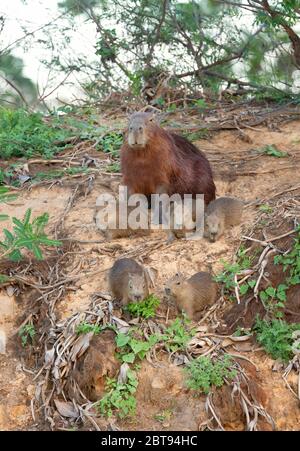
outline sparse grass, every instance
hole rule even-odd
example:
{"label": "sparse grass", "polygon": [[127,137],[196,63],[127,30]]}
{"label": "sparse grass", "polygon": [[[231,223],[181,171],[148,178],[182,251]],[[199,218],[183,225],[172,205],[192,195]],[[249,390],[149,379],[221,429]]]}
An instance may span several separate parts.
{"label": "sparse grass", "polygon": [[141,317],[147,319],[151,318],[155,316],[157,307],[160,305],[160,301],[155,295],[151,294],[144,301],[135,303],[129,303],[126,308],[127,311],[133,316],[137,317]]}
{"label": "sparse grass", "polygon": [[45,172],[37,172],[33,178],[31,178],[35,181],[40,181],[56,179],[62,177],[66,175],[85,174],[89,172],[90,170],[89,168],[81,167],[75,167],[73,168],[69,168],[53,170]]}
{"label": "sparse grass", "polygon": [[126,383],[118,383],[116,379],[108,378],[106,380],[106,394],[102,398],[97,404],[97,407],[101,415],[109,418],[116,412],[117,416],[121,419],[134,416],[136,412],[136,400],[134,395],[136,391],[138,385],[138,381],[135,372],[129,369],[128,368],[127,375],[127,379]]}
{"label": "sparse grass", "polygon": [[293,332],[300,329],[300,324],[292,323],[294,324],[289,324],[282,320],[274,319],[271,321],[262,320],[257,318],[253,329],[256,334],[257,341],[264,347],[267,353],[271,355],[273,359],[278,359],[284,362],[288,362],[293,357],[292,346],[294,341],[293,336]]}
{"label": "sparse grass", "polygon": [[198,358],[191,361],[187,366],[185,370],[188,376],[186,384],[189,389],[198,391],[202,393],[208,394],[213,386],[220,387],[224,384],[226,379],[229,381],[233,379],[237,374],[236,370],[232,369],[233,362],[229,355],[225,355],[214,360],[207,356],[201,356]]}

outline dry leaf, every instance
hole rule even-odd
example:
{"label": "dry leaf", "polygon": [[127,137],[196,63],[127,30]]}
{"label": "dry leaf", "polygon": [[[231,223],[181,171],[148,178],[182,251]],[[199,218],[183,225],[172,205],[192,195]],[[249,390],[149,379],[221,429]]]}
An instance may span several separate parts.
{"label": "dry leaf", "polygon": [[54,402],[57,409],[61,416],[71,418],[76,418],[79,416],[79,412],[78,411],[71,402],[65,402],[54,399]]}

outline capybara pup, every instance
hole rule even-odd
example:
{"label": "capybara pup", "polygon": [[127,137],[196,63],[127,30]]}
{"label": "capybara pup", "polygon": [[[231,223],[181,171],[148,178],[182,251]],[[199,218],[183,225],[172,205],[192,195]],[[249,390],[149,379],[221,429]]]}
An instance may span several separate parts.
{"label": "capybara pup", "polygon": [[110,290],[115,298],[122,303],[123,307],[130,302],[138,302],[143,300],[149,293],[148,284],[144,268],[134,260],[130,258],[122,258],[117,260],[116,260],[109,272],[109,284]]}

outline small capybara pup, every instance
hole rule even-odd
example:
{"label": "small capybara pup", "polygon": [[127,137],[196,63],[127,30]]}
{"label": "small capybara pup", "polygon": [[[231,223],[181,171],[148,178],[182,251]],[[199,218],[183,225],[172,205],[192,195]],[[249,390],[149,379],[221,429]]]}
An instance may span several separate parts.
{"label": "small capybara pup", "polygon": [[242,216],[243,212],[244,202],[238,199],[227,197],[220,197],[210,203],[207,207],[205,211],[205,236],[212,242],[214,242],[221,237],[226,229],[232,226],[240,224],[242,220]]}
{"label": "small capybara pup", "polygon": [[204,194],[205,205],[215,199],[215,186],[210,165],[204,154],[185,138],[161,128],[155,120],[154,113],[134,113],[130,118],[127,132],[121,150],[121,170],[123,177],[122,184],[128,187],[129,195],[135,193],[143,194],[147,196],[157,193],[164,193],[171,195],[176,193],[182,196],[186,194]]}
{"label": "small capybara pup", "polygon": [[[125,238],[133,236],[145,236],[150,234],[151,232],[149,225],[149,213],[147,208],[139,207],[139,224],[145,228],[131,228],[129,223],[130,216],[134,211],[137,207],[129,206],[127,205],[126,209],[124,208],[118,208],[121,206],[122,202],[116,199],[116,203],[108,206],[102,207],[96,207],[94,214],[94,220],[97,226],[101,231],[104,236],[107,240],[111,240],[121,238]],[[104,218],[107,225],[107,229],[101,229],[99,223],[102,219],[102,214],[104,207],[108,215]],[[127,224],[127,228],[120,228],[120,220],[122,216],[127,215],[127,219],[126,217],[123,218]]]}
{"label": "small capybara pup", "polygon": [[204,307],[212,305],[215,302],[217,294],[217,285],[213,280],[211,274],[207,272],[198,272],[189,278],[185,278],[182,274],[178,273],[166,283],[165,293],[175,300],[178,311],[184,311],[189,319],[199,321],[201,318]]}
{"label": "small capybara pup", "polygon": [[169,212],[170,218],[170,228],[166,229],[167,237],[167,243],[173,242],[176,238],[178,239],[183,238],[188,240],[191,239],[197,239],[203,237],[203,223],[204,221],[203,212],[200,211],[197,218],[196,202],[193,198],[192,205],[185,205],[183,209],[181,204],[171,203]]}
{"label": "small capybara pup", "polygon": [[144,268],[134,260],[130,258],[122,258],[117,260],[116,260],[109,272],[109,288],[116,300],[121,301],[122,305],[124,306],[131,302],[139,302],[149,295],[148,283]]}

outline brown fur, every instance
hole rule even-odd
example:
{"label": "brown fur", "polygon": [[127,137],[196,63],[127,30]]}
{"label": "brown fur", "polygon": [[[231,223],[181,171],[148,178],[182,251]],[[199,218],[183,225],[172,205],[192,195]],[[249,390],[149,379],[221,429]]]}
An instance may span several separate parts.
{"label": "brown fur", "polygon": [[128,138],[132,127],[130,126],[121,149],[121,168],[123,176],[123,182],[128,188],[130,194],[137,193],[148,195],[160,192],[164,192],[170,195],[177,193],[181,195],[186,194],[204,194],[206,204],[215,199],[215,188],[210,165],[204,154],[186,139],[176,134],[167,131],[151,120],[152,116],[148,113],[135,113],[131,118],[130,124],[134,124],[137,120],[139,125],[134,131],[136,139],[139,144],[129,145]]}
{"label": "brown fur", "polygon": [[[127,228],[123,229],[119,228],[119,216],[118,212],[119,208],[119,202],[117,199],[116,204],[117,211],[116,224],[108,218],[108,225],[107,229],[101,231],[107,240],[112,240],[121,238],[125,238],[133,236],[146,236],[150,234],[150,228],[146,229],[138,228],[140,229],[133,229],[128,226]],[[142,218],[140,218],[140,223],[144,222],[148,224],[149,228],[148,209],[140,209]],[[105,207],[96,207],[94,214],[94,220],[97,227],[97,214]],[[128,218],[130,214],[136,207],[131,206],[127,206],[127,212]],[[109,212],[113,214],[113,210]]]}
{"label": "brown fur", "polygon": [[116,299],[122,302],[122,305],[126,305],[130,302],[136,302],[142,300],[149,295],[148,283],[144,268],[134,260],[129,258],[122,258],[117,260],[116,260],[109,272],[109,284],[111,292]]}
{"label": "brown fur", "polygon": [[205,236],[212,241],[216,241],[223,234],[226,229],[241,223],[244,203],[238,199],[227,197],[220,197],[209,204],[205,212]]}
{"label": "brown fur", "polygon": [[201,318],[204,307],[212,305],[215,302],[217,294],[217,284],[212,279],[211,275],[207,272],[197,272],[187,280],[182,274],[177,274],[166,284],[166,294],[174,298],[177,308],[180,312],[184,310],[188,317],[198,322]]}

